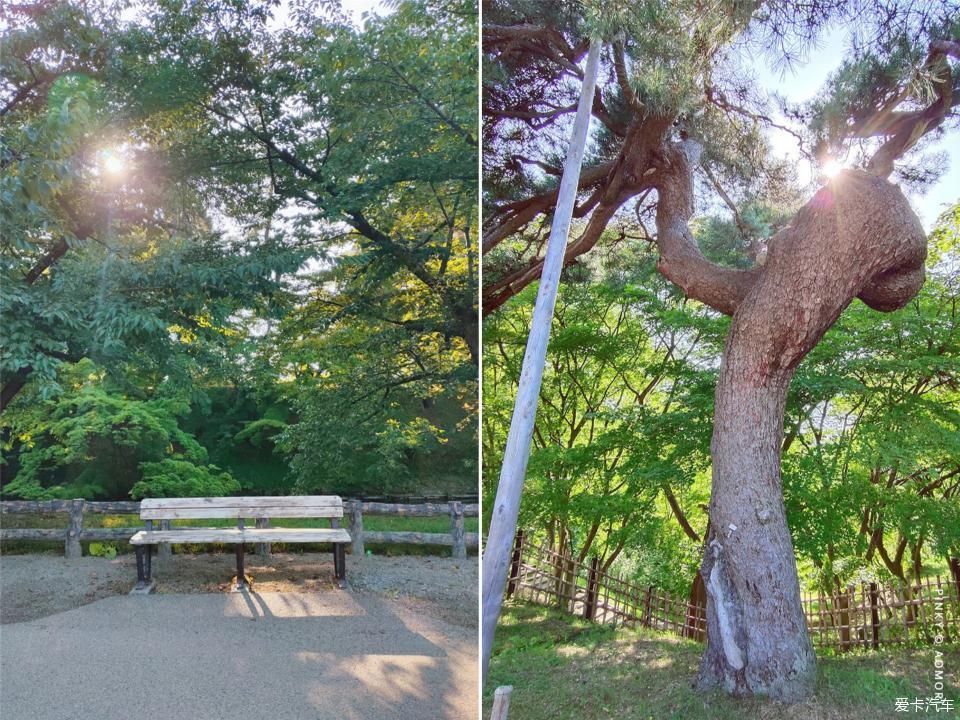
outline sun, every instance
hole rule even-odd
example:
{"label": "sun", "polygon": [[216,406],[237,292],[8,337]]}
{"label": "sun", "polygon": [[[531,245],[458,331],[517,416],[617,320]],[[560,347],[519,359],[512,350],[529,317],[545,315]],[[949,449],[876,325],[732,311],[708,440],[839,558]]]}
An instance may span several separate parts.
{"label": "sun", "polygon": [[821,166],[821,171],[824,176],[831,179],[837,176],[842,170],[846,169],[846,166],[835,158],[830,158]]}
{"label": "sun", "polygon": [[115,178],[124,174],[126,168],[126,164],[122,156],[115,152],[110,150],[104,150],[101,155],[101,166],[103,170],[107,175]]}

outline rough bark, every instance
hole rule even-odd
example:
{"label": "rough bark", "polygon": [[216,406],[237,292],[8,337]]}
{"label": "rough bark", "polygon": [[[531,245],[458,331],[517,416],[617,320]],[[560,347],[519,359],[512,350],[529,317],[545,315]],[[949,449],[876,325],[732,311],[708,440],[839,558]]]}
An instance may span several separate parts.
{"label": "rough bark", "polygon": [[701,573],[707,592],[708,641],[697,682],[701,688],[720,687],[737,696],[766,695],[785,701],[798,701],[811,693],[815,678],[815,660],[802,609],[794,554],[783,501],[780,472],[784,409],[789,385],[797,366],[856,296],[874,308],[888,311],[904,306],[922,286],[926,239],[919,221],[898,189],[881,178],[859,171],[845,171],[823,188],[795,216],[792,223],[772,239],[765,266],[744,273],[718,268],[702,257],[685,224],[692,210],[691,172],[698,155],[694,143],[681,143],[668,153],[670,179],[659,182],[658,235],[662,272],[691,296],[733,316],[716,389],[710,528]]}
{"label": "rough bark", "polygon": [[959,598],[960,596],[960,558],[954,557],[947,557],[948,563],[954,583],[956,586],[956,591]]}

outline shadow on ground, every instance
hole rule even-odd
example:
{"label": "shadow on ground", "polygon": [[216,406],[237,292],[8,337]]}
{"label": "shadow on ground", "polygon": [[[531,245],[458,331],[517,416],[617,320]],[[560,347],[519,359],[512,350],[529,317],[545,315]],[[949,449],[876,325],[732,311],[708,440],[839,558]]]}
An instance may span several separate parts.
{"label": "shadow on ground", "polygon": [[[61,555],[33,555],[0,556],[0,623],[21,622],[68,610],[104,598],[126,594],[135,585],[136,573],[133,555],[123,555],[111,560],[95,557],[67,560]],[[348,584],[354,590],[373,592],[406,603],[432,606],[429,611],[452,623],[476,628],[478,562],[476,557],[462,559],[416,556],[355,556],[347,555]],[[258,592],[328,592],[336,589],[330,553],[281,553],[263,557],[249,554],[245,571],[254,578],[254,590]],[[206,593],[228,593],[235,566],[233,553],[205,553],[201,554],[175,554],[168,558],[155,558],[154,574],[159,594]]]}
{"label": "shadow on ground", "polygon": [[[115,595],[70,610],[0,627],[0,691],[3,697],[3,718],[38,720],[76,718],[125,719],[156,714],[198,720],[243,716],[262,716],[278,719],[476,718],[477,657],[476,626],[452,623],[429,609],[439,607],[438,603],[411,604],[369,591],[325,590],[317,592]],[[8,587],[7,578],[0,574],[0,587]],[[125,571],[124,593],[131,584]]]}

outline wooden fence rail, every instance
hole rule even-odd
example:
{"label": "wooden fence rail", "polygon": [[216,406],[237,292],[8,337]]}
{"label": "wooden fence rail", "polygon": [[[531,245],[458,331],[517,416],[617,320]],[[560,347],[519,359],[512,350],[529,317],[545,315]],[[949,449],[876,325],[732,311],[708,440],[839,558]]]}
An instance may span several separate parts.
{"label": "wooden fence rail", "polygon": [[[479,534],[464,532],[464,518],[479,516],[479,504],[456,501],[441,503],[387,503],[344,500],[344,513],[349,517],[353,551],[362,555],[365,551],[365,543],[430,545],[449,546],[454,557],[466,558],[468,548],[475,549],[479,547]],[[133,501],[98,502],[77,499],[48,501],[0,501],[0,515],[17,514],[66,514],[68,518],[66,528],[0,528],[0,540],[62,540],[65,544],[65,557],[70,558],[82,557],[81,541],[108,540],[125,541],[143,527],[105,528],[84,526],[83,518],[86,513],[140,515],[140,502]],[[364,531],[363,515],[414,517],[450,516],[450,533],[424,533],[400,531]],[[269,543],[258,544],[258,552],[265,554],[270,552]],[[268,519],[255,518],[257,527],[268,527]],[[162,554],[169,553],[169,546],[160,548]]]}
{"label": "wooden fence rail", "polygon": [[[517,533],[506,596],[555,607],[598,623],[647,627],[702,641],[706,640],[706,607],[684,596],[672,594],[652,586],[644,587],[602,569],[596,557],[582,563],[525,539],[522,531]],[[865,583],[851,586],[830,595],[803,593],[802,602],[813,645],[846,651],[856,648],[878,648],[883,645],[911,642],[957,642],[960,638],[960,590],[954,580],[943,580],[939,576],[916,583]]]}

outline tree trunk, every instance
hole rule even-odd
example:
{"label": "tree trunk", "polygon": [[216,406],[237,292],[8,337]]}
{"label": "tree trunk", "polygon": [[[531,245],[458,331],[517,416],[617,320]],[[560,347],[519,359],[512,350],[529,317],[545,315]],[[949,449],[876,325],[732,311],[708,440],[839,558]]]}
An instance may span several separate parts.
{"label": "tree trunk", "polygon": [[948,556],[947,561],[956,587],[957,597],[960,598],[960,558],[956,557]]}
{"label": "tree trunk", "polygon": [[884,180],[858,171],[845,171],[820,191],[771,242],[766,264],[745,272],[716,267],[702,256],[685,222],[692,211],[692,183],[688,173],[698,160],[699,150],[687,143],[665,151],[666,171],[659,185],[657,228],[661,272],[691,296],[733,317],[718,377],[712,447],[713,469],[709,532],[701,571],[707,590],[708,641],[698,677],[701,688],[721,686],[734,695],[764,694],[785,701],[797,701],[811,694],[815,679],[815,660],[804,617],[793,549],[782,496],[780,466],[785,400],[796,367],[856,296],[876,310],[895,310],[913,298],[923,283],[926,240],[922,227],[899,190]]}
{"label": "tree trunk", "polygon": [[750,374],[740,372],[736,363],[727,362],[722,369],[716,393],[716,424],[712,443],[713,485],[710,515],[711,530],[701,572],[707,589],[708,638],[698,680],[703,687],[721,686],[734,695],[764,694],[787,700],[799,699],[812,692],[815,675],[815,660],[802,609],[796,563],[782,496],[779,468],[783,415],[789,377],[758,384]]}

